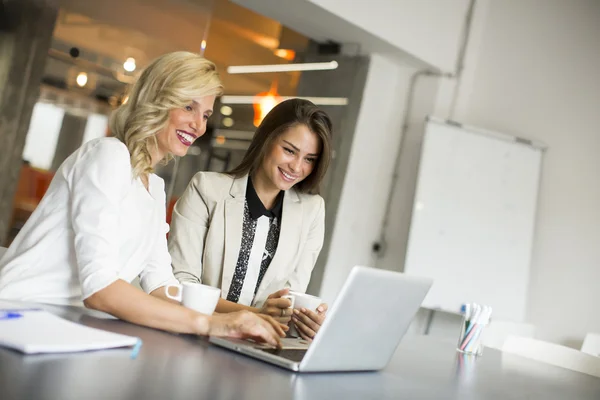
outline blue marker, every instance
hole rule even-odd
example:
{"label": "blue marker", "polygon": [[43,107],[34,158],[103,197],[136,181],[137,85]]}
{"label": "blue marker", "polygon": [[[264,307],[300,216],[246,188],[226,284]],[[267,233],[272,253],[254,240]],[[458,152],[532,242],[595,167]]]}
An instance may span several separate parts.
{"label": "blue marker", "polygon": [[131,353],[130,358],[133,359],[137,358],[139,352],[142,345],[142,340],[140,339],[139,338],[137,342],[134,346]]}
{"label": "blue marker", "polygon": [[9,311],[0,311],[0,320],[4,320],[15,319],[23,317],[23,316],[21,313]]}

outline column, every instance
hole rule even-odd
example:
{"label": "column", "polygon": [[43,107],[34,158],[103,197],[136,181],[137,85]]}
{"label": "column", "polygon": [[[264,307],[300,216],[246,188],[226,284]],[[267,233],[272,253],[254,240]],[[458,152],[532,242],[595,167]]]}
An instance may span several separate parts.
{"label": "column", "polygon": [[75,115],[67,112],[64,115],[53,160],[51,168],[54,172],[57,170],[65,159],[81,146],[87,121],[87,117]]}
{"label": "column", "polygon": [[0,175],[0,244],[4,243],[11,219],[13,200],[20,171],[22,154],[33,108],[37,100],[42,76],[58,10],[58,0],[3,0],[0,4]]}

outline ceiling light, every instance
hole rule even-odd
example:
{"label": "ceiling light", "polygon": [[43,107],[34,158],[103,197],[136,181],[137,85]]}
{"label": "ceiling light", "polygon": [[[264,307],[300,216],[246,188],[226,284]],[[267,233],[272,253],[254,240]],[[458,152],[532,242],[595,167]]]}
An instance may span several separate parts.
{"label": "ceiling light", "polygon": [[225,105],[220,108],[220,113],[225,116],[229,116],[232,115],[232,111],[233,111],[231,107]]}
{"label": "ceiling light", "polygon": [[295,52],[294,50],[282,49],[276,49],[274,52],[275,55],[281,58],[285,59],[289,61],[293,61],[295,57]]}
{"label": "ceiling light", "polygon": [[254,111],[254,118],[253,120],[254,126],[258,127],[267,114],[278,104],[282,101],[281,97],[277,94],[276,90],[268,93],[265,95],[261,95],[255,96],[255,101],[253,105]]}
{"label": "ceiling light", "polygon": [[226,71],[230,74],[253,73],[283,72],[298,71],[330,70],[336,69],[339,64],[335,61],[329,61],[331,62],[309,63],[297,63],[285,64],[263,65],[229,66]]}
{"label": "ceiling light", "polygon": [[222,124],[226,127],[232,127],[234,124],[234,120],[231,118],[229,117],[227,117],[222,120]]}
{"label": "ceiling light", "polygon": [[87,73],[83,72],[81,72],[77,75],[76,80],[76,82],[78,86],[83,87],[87,84],[88,78]]}
{"label": "ceiling light", "polygon": [[133,72],[136,68],[136,63],[134,58],[130,57],[124,62],[123,67],[127,72]]}
{"label": "ceiling light", "polygon": [[[304,99],[310,101],[316,105],[339,106],[344,106],[348,104],[348,98],[332,97],[295,97],[280,97],[281,101],[297,98]],[[253,104],[257,102],[257,97],[259,98],[262,96],[245,96],[225,95],[220,98],[222,104]]]}

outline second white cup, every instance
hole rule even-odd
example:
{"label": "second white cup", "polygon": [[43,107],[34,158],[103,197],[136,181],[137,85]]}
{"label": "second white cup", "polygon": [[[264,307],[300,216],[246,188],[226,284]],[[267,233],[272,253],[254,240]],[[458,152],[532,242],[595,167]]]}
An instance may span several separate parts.
{"label": "second white cup", "polygon": [[[165,286],[165,293],[168,298],[181,302],[183,306],[207,315],[212,315],[220,297],[221,290],[217,288],[210,286],[197,283],[184,282],[181,284],[173,284]],[[168,292],[170,288],[177,288],[178,290],[176,295],[172,295]]]}
{"label": "second white cup", "polygon": [[[299,310],[303,308],[316,312],[317,307],[322,303],[322,299],[308,294],[294,291],[289,291],[289,294],[285,297],[291,297],[292,304],[292,308]],[[293,322],[289,327],[290,327],[289,335],[292,337],[300,337],[300,336]]]}
{"label": "second white cup", "polygon": [[304,308],[316,312],[317,307],[322,303],[322,299],[308,294],[294,291],[289,291],[289,295],[293,297],[293,309],[300,309]]}

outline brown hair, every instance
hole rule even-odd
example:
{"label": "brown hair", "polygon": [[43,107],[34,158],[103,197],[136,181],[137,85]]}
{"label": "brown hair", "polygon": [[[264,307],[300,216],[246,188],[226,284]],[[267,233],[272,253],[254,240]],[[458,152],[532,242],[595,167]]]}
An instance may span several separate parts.
{"label": "brown hair", "polygon": [[331,160],[331,142],[332,124],[329,116],[310,101],[302,99],[289,99],[278,104],[267,114],[257,129],[250,145],[240,165],[228,173],[238,178],[247,174],[253,174],[261,165],[267,152],[279,136],[289,128],[299,124],[307,126],[309,130],[319,137],[321,144],[321,152],[316,161],[314,169],[306,178],[293,186],[302,193],[318,194],[321,183]]}

